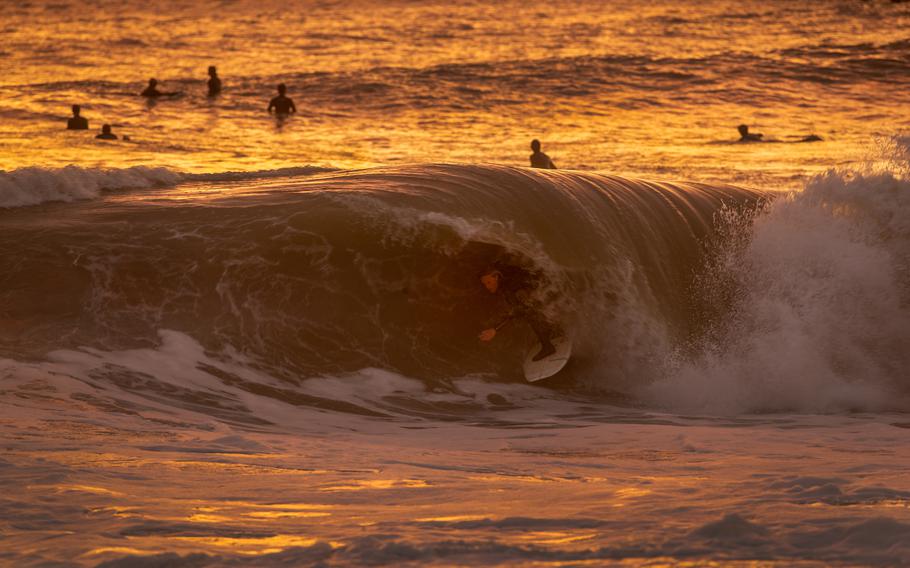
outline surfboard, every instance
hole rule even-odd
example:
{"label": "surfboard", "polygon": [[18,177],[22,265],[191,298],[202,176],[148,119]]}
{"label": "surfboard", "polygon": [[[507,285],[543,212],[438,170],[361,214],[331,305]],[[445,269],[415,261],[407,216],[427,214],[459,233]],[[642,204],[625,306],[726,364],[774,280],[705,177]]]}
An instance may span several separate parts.
{"label": "surfboard", "polygon": [[560,337],[553,340],[553,344],[556,349],[555,353],[538,361],[533,361],[534,356],[538,353],[541,347],[540,343],[536,343],[533,348],[529,350],[525,358],[523,367],[525,377],[528,382],[535,382],[552,376],[559,372],[566,364],[571,356],[572,346],[572,340],[568,337]]}

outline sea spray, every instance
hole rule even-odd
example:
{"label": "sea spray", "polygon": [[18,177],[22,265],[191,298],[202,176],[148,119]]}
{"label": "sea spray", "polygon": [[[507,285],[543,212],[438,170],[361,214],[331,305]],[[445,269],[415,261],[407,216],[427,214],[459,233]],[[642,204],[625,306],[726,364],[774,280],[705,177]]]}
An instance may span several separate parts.
{"label": "sea spray", "polygon": [[739,226],[739,237],[730,240],[702,284],[709,295],[726,290],[730,304],[728,313],[715,326],[699,357],[679,364],[667,377],[642,389],[649,400],[668,407],[711,412],[878,410],[909,407],[907,370],[910,359],[910,182],[889,173],[858,174],[831,172],[814,178],[803,191],[776,198],[752,223]]}

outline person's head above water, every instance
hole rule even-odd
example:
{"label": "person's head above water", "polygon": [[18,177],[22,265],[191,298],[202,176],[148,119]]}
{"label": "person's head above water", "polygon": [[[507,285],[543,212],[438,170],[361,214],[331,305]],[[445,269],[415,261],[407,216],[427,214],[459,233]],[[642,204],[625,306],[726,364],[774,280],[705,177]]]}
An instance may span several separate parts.
{"label": "person's head above water", "polygon": [[541,144],[539,140],[535,139],[533,139],[530,146],[533,152],[540,152],[541,146]]}
{"label": "person's head above water", "polygon": [[481,282],[486,289],[491,293],[495,293],[498,291],[500,282],[503,274],[497,269],[491,269],[484,272],[480,279]]}
{"label": "person's head above water", "polygon": [[277,86],[277,90],[280,95],[285,95],[287,89],[286,84],[282,83]]}
{"label": "person's head above water", "polygon": [[742,124],[737,127],[738,131],[742,137],[746,137],[749,133],[749,129],[747,125],[746,124]]}
{"label": "person's head above water", "polygon": [[208,74],[213,77],[217,75],[217,71],[215,66],[209,66],[208,69]]}
{"label": "person's head above water", "polygon": [[150,78],[148,83],[149,87],[154,87],[156,86],[158,82],[157,79],[153,78]]}
{"label": "person's head above water", "polygon": [[110,134],[111,132],[111,125],[109,124],[104,124],[102,127],[102,133],[105,134]]}
{"label": "person's head above water", "polygon": [[71,108],[74,117],[78,117],[80,115],[81,109],[80,105],[76,104],[73,104]]}

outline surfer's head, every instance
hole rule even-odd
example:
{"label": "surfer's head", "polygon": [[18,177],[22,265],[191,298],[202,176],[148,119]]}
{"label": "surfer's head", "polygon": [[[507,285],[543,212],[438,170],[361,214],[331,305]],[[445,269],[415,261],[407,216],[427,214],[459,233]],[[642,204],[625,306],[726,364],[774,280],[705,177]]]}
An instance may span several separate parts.
{"label": "surfer's head", "polygon": [[81,109],[80,105],[76,104],[75,104],[71,106],[72,114],[76,117],[80,116]]}
{"label": "surfer's head", "polygon": [[738,131],[742,137],[746,137],[749,133],[749,129],[747,125],[743,124],[742,124],[737,127]]}
{"label": "surfer's head", "polygon": [[535,153],[540,151],[541,147],[541,144],[539,140],[535,139],[531,141],[531,148]]}
{"label": "surfer's head", "polygon": [[287,87],[284,83],[277,85],[277,90],[280,95],[285,95]]}
{"label": "surfer's head", "polygon": [[208,70],[208,74],[212,77],[214,77],[217,75],[217,71],[215,66],[209,66]]}
{"label": "surfer's head", "polygon": [[479,278],[484,287],[491,293],[496,293],[499,288],[500,281],[502,277],[502,274],[499,270],[493,269],[486,272]]}
{"label": "surfer's head", "polygon": [[153,78],[150,78],[148,83],[149,87],[154,87],[156,86],[158,82],[157,79]]}

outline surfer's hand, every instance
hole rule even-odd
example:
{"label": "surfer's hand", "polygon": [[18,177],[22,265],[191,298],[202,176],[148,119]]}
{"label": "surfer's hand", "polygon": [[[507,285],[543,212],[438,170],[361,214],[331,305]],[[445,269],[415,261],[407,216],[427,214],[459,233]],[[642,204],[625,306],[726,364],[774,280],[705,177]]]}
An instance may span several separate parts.
{"label": "surfer's hand", "polygon": [[496,333],[496,328],[490,328],[482,331],[478,336],[481,341],[490,341],[495,337]]}

